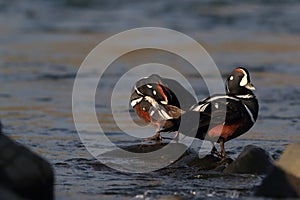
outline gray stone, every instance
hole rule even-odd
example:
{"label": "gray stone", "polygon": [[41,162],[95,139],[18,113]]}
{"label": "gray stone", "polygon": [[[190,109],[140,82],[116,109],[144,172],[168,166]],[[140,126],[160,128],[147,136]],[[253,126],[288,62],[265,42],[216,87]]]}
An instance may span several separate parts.
{"label": "gray stone", "polygon": [[247,145],[242,152],[235,161],[234,161],[223,170],[224,173],[233,173],[252,174],[266,174],[272,168],[273,164],[272,158],[271,157],[268,152],[261,148],[253,145]]}
{"label": "gray stone", "polygon": [[43,199],[45,200],[49,200],[53,199],[53,193],[54,175],[52,167],[49,163],[42,158],[25,147],[13,141],[9,138],[0,132],[0,188],[8,192],[2,194],[11,194],[17,197],[26,199],[37,200]]}

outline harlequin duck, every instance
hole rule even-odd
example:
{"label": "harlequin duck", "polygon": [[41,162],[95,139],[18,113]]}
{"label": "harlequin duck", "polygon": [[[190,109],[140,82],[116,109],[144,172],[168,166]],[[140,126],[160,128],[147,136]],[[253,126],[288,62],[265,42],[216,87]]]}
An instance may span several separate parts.
{"label": "harlequin duck", "polygon": [[[146,139],[151,140],[157,140],[159,141],[163,139],[160,135],[159,130],[162,128],[168,128],[172,127],[180,122],[180,117],[185,111],[183,110],[188,110],[190,106],[196,103],[196,100],[193,95],[189,92],[179,83],[173,79],[163,78],[156,74],[152,74],[151,76],[143,78],[136,82],[136,84],[134,85],[130,99],[130,103],[133,108],[139,117],[146,122],[151,124],[157,127],[155,135],[152,137]],[[178,140],[178,133],[175,129],[176,135],[174,139]]]}
{"label": "harlequin duck", "polygon": [[[179,130],[183,135],[193,136],[202,140],[209,140],[213,142],[215,141],[220,143],[221,152],[218,152],[214,145],[213,146],[212,153],[222,158],[226,157],[224,143],[245,133],[253,126],[257,118],[259,107],[257,99],[252,91],[256,88],[251,84],[250,75],[247,69],[240,67],[235,69],[231,72],[226,80],[226,94],[216,95],[211,96],[191,107],[190,111],[182,115],[182,126],[173,126],[172,129],[164,129],[159,132]],[[188,125],[196,116],[199,120],[199,124],[196,127]]]}

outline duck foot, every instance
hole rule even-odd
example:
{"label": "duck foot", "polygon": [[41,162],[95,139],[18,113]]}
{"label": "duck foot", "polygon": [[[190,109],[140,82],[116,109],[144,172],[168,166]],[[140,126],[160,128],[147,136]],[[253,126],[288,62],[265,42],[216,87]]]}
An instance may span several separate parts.
{"label": "duck foot", "polygon": [[160,134],[161,133],[156,132],[158,133],[155,133],[155,135],[144,139],[144,141],[148,141],[151,140],[160,142],[161,141],[164,139]]}
{"label": "duck foot", "polygon": [[141,144],[139,148],[144,148],[145,146],[154,145],[160,145],[162,140],[163,140],[163,137],[158,133],[156,133],[156,134],[150,137],[146,138],[141,141]]}
{"label": "duck foot", "polygon": [[179,141],[179,132],[175,132],[175,136],[173,137],[163,137],[159,134],[161,133],[156,133],[155,135],[144,139],[144,141],[154,140],[155,141],[162,141],[164,139],[173,140],[177,142]]}
{"label": "duck foot", "polygon": [[228,158],[225,152],[226,151],[220,152],[218,151],[214,145],[211,151],[211,154],[214,155],[215,155],[223,160],[224,159]]}
{"label": "duck foot", "polygon": [[176,135],[173,137],[163,137],[161,136],[162,141],[164,139],[168,140],[172,140],[176,141],[177,144],[179,141],[179,132],[176,131],[174,134]]}
{"label": "duck foot", "polygon": [[234,161],[232,158],[228,157],[224,157],[224,159],[223,157],[219,163],[221,164],[225,164],[226,166],[230,164]]}

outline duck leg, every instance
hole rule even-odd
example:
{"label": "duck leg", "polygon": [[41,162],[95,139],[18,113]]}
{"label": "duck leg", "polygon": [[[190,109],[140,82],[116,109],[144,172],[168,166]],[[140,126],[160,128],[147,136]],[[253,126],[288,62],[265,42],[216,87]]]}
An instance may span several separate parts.
{"label": "duck leg", "polygon": [[[176,141],[178,144],[179,140],[179,132],[177,131],[174,132],[175,136],[173,137],[166,137],[160,136],[161,140],[165,139],[172,140]],[[155,137],[154,135],[153,137]]]}
{"label": "duck leg", "polygon": [[225,150],[225,148],[224,143],[225,143],[224,139],[220,138],[219,140],[221,152],[218,151],[214,144],[213,143],[213,147],[211,151],[211,154],[213,154],[223,159],[226,159],[227,157]]}
{"label": "duck leg", "polygon": [[218,157],[222,157],[221,153],[218,151],[214,144],[213,145],[213,149],[212,147],[211,153],[212,155],[216,155]]}
{"label": "duck leg", "polygon": [[221,153],[221,158],[227,158],[227,155],[226,155],[224,143],[225,143],[224,139],[220,138],[219,142],[220,144],[221,151],[220,155]]}

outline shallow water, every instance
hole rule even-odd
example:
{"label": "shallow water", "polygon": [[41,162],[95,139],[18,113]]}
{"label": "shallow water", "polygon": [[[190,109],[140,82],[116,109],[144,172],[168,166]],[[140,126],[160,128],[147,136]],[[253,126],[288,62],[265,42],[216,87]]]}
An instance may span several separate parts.
{"label": "shallow water", "polygon": [[[93,158],[80,140],[74,125],[72,114],[72,89],[77,70],[85,57],[99,42],[116,33],[130,28],[144,26],[161,26],[175,29],[191,36],[202,44],[215,61],[224,76],[236,65],[246,66],[250,71],[260,105],[260,111],[258,121],[249,133],[226,144],[226,148],[230,156],[235,158],[247,144],[253,144],[264,148],[276,159],[287,144],[300,140],[299,129],[300,111],[300,56],[299,16],[300,3],[293,1],[266,3],[259,1],[236,4],[230,1],[223,3],[215,3],[192,1],[182,3],[153,1],[134,1],[128,4],[112,1],[100,3],[89,1],[55,1],[31,2],[13,1],[0,4],[0,86],[0,117],[4,125],[4,132],[46,158],[53,164],[56,172],[56,199],[157,199],[169,196],[196,199],[210,197],[223,198],[251,197],[253,188],[260,183],[262,177],[250,175],[222,175],[216,172],[198,171],[181,166],[171,166],[155,172],[139,174],[125,173],[110,169]],[[114,62],[101,87],[97,92],[96,106],[98,117],[104,121],[106,133],[119,145],[127,146],[136,145],[140,141],[125,136],[116,129],[109,112],[110,94],[113,83],[132,66],[155,61],[183,70],[187,65],[183,60],[162,52],[143,51],[126,55]],[[118,93],[117,105],[121,106],[117,114],[130,132],[143,133],[143,137],[151,135],[154,130],[151,126],[138,131],[126,114],[128,109],[124,103],[128,94],[124,92]],[[207,94],[206,87],[199,77],[187,72],[187,76],[199,99],[204,98]],[[87,2],[79,6],[74,2]],[[98,148],[107,148],[96,143]],[[120,160],[111,160],[120,165]],[[127,41],[127,45],[136,41]]]}

